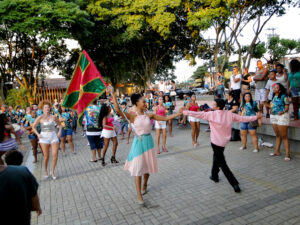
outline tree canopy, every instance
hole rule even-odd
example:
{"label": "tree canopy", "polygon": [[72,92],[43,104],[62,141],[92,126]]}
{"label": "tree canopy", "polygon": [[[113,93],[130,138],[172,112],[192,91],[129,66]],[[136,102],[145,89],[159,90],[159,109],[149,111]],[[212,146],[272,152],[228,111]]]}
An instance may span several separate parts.
{"label": "tree canopy", "polygon": [[76,4],[60,0],[47,1],[45,0],[4,0],[0,2],[0,43],[4,48],[0,50],[1,57],[0,66],[1,78],[4,80],[9,76],[16,80],[20,86],[26,89],[30,89],[29,94],[31,103],[36,92],[37,83],[40,75],[46,74],[47,70],[62,66],[64,62],[68,52],[65,42],[65,39],[73,37],[74,30],[72,26],[77,23],[77,27],[81,27],[81,32],[88,32],[85,29],[90,23],[87,18],[88,14],[84,11],[80,10]]}

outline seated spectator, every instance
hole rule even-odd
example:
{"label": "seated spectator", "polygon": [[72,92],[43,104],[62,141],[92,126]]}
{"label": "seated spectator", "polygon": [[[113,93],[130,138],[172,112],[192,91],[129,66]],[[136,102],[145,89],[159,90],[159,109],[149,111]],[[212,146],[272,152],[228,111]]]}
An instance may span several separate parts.
{"label": "seated spectator", "polygon": [[17,150],[15,149],[8,151],[5,156],[5,161],[7,165],[11,165],[20,166],[23,162],[23,154]]}
{"label": "seated spectator", "polygon": [[26,167],[22,166],[8,166],[0,165],[0,200],[1,224],[16,224],[29,225],[31,217],[31,211],[36,211],[38,215],[41,215],[42,211],[40,207],[39,198],[37,192],[38,188],[38,184],[35,178]]}

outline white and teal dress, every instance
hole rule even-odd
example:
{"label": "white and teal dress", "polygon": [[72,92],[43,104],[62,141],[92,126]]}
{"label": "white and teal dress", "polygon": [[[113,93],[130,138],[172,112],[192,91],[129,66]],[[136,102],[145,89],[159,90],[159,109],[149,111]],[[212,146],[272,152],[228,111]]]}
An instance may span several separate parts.
{"label": "white and teal dress", "polygon": [[135,135],[133,143],[125,164],[124,169],[129,171],[131,174],[131,176],[142,176],[145,174],[149,174],[158,172],[158,168],[156,154],[154,147],[153,139],[151,133],[151,125],[150,118],[145,114],[143,115],[137,115],[134,122],[134,127],[136,135]]}

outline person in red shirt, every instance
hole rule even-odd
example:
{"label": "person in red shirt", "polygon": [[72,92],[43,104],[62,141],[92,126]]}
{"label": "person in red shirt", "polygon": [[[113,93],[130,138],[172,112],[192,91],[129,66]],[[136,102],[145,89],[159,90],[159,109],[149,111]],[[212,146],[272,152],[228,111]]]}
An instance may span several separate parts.
{"label": "person in red shirt", "polygon": [[115,130],[115,128],[113,124],[114,118],[109,116],[111,112],[111,107],[110,107],[105,104],[103,104],[100,111],[99,122],[102,127],[103,130],[102,131],[101,137],[105,138],[104,139],[104,144],[102,162],[102,166],[104,166],[106,165],[105,161],[105,157],[107,149],[108,149],[110,140],[112,140],[113,144],[112,155],[111,159],[111,163],[118,163],[118,162],[115,157],[118,144],[117,137]]}

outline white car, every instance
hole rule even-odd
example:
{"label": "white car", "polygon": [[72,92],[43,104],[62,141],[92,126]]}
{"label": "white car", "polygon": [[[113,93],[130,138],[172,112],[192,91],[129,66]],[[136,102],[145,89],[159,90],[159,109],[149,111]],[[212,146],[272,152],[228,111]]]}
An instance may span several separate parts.
{"label": "white car", "polygon": [[191,91],[193,91],[197,94],[204,95],[204,94],[208,94],[209,90],[208,90],[204,88],[195,88]]}

